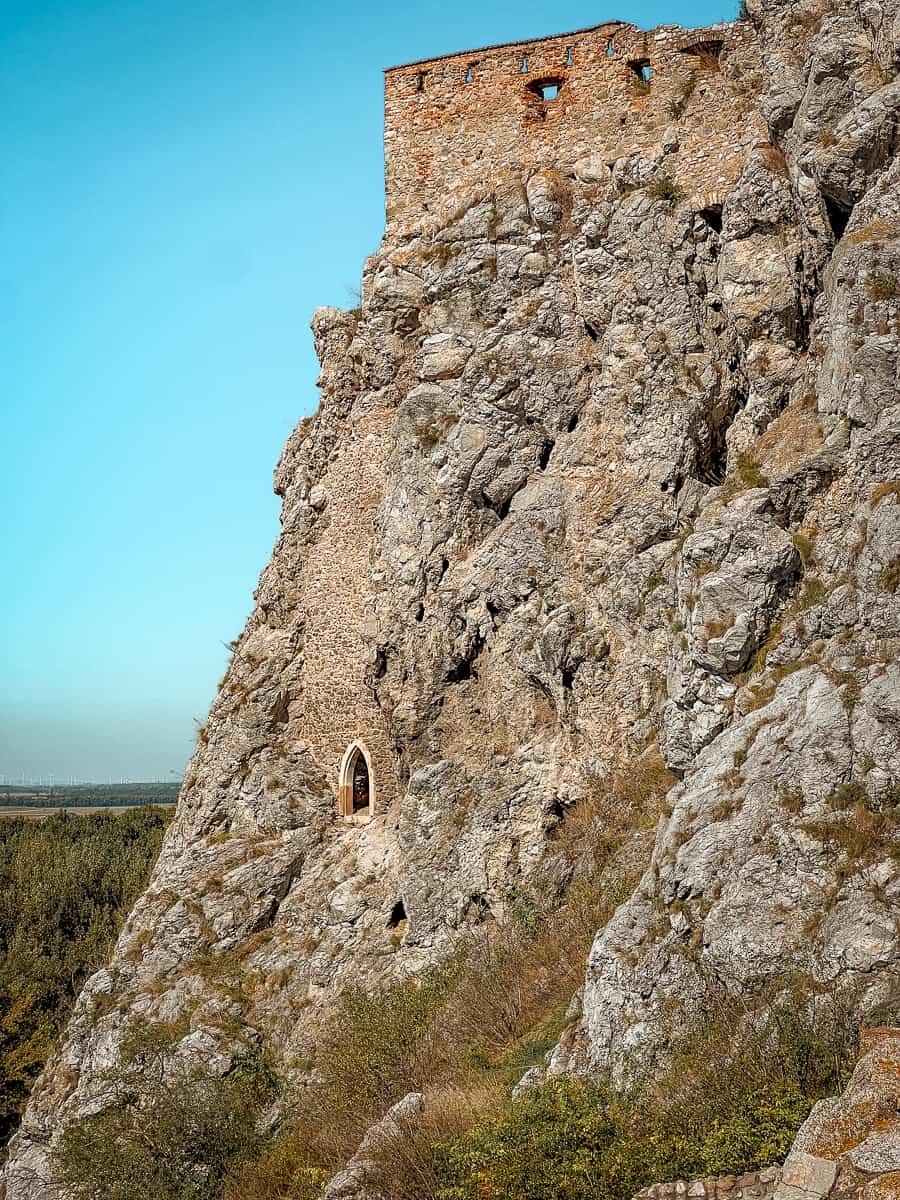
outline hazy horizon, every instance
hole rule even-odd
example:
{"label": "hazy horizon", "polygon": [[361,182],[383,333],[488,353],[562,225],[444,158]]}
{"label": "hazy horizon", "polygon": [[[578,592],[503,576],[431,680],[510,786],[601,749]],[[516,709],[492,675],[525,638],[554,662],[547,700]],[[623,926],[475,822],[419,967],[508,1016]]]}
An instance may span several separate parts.
{"label": "hazy horizon", "polygon": [[403,0],[379,10],[359,2],[304,11],[284,0],[263,0],[255,6],[171,0],[34,1],[0,11],[0,42],[8,167],[0,208],[5,250],[0,275],[0,308],[6,333],[2,383],[9,434],[3,487],[6,639],[0,708],[0,777],[166,780],[181,774],[227,661],[226,643],[238,635],[252,607],[252,593],[278,532],[278,507],[270,482],[282,445],[299,419],[315,410],[317,366],[307,323],[318,304],[351,307],[364,260],[383,232],[382,68],[471,46],[540,36],[623,17],[647,28],[665,22],[696,26],[735,16],[735,2],[646,0],[626,6],[563,0],[552,12],[534,2],[442,5]]}

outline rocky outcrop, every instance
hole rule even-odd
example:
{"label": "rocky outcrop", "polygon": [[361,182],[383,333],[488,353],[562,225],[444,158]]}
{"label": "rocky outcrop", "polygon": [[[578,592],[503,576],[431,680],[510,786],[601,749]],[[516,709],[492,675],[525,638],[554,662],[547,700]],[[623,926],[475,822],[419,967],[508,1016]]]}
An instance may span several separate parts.
{"label": "rocky outcrop", "polygon": [[[766,74],[735,56],[727,75],[749,117],[733,134],[744,169],[722,204],[693,208],[672,189],[666,163],[679,153],[679,119],[660,131],[659,153],[581,164],[571,179],[550,169],[499,176],[447,196],[445,207],[393,232],[365,267],[360,311],[319,310],[312,323],[322,366],[320,411],[289,438],[276,473],[283,529],[197,747],[159,863],[106,968],[87,981],[61,1049],[40,1080],[4,1172],[8,1200],[47,1197],[52,1149],[67,1121],[98,1107],[134,1023],[164,1023],[194,1055],[222,1073],[239,1051],[261,1044],[298,1083],[314,1068],[316,1030],[340,989],[416,975],[479,925],[504,919],[512,896],[530,888],[559,893],[568,877],[554,838],[569,808],[600,778],[659,740],[679,778],[641,885],[598,936],[587,969],[582,1012],[554,1053],[551,1070],[629,1072],[661,1061],[676,1031],[693,1019],[710,979],[732,991],[750,991],[788,971],[849,995],[864,1014],[894,994],[899,966],[897,841],[900,474],[897,395],[900,204],[893,141],[898,18],[894,2],[814,6],[749,0]],[[339,785],[356,746],[369,765],[371,812],[338,818]],[[759,104],[773,142],[758,139]]]}
{"label": "rocky outcrop", "polygon": [[419,1093],[410,1093],[391,1107],[382,1120],[368,1130],[356,1153],[342,1170],[329,1181],[323,1192],[323,1200],[370,1200],[379,1195],[377,1181],[378,1166],[376,1156],[379,1149],[387,1142],[405,1135],[410,1121],[414,1121],[423,1109],[423,1096]]}
{"label": "rocky outcrop", "polygon": [[[634,896],[599,935],[589,960],[581,1024],[555,1053],[553,1070],[612,1069],[620,1076],[659,1061],[679,1024],[693,1019],[712,983],[751,993],[776,978],[803,974],[814,988],[849,992],[860,1011],[875,1010],[897,991],[899,965],[894,913],[900,892],[897,858],[900,743],[898,723],[900,609],[896,598],[900,409],[897,402],[897,306],[900,253],[894,136],[881,119],[893,104],[898,14],[892,5],[807,9],[751,0],[751,11],[765,45],[769,88],[764,104],[777,145],[751,156],[743,180],[725,204],[726,310],[746,336],[764,335],[766,347],[753,340],[744,359],[750,382],[748,402],[727,435],[747,491],[735,497],[729,483],[708,493],[679,557],[676,575],[679,631],[671,643],[662,732],[668,761],[684,775],[670,797],[672,814],[660,827],[651,865]],[[849,131],[870,127],[876,113],[882,123],[864,151]],[[750,287],[735,284],[735,266],[758,259]],[[772,172],[769,204],[759,176],[761,156]],[[771,236],[795,261],[786,274]]]}
{"label": "rocky outcrop", "polygon": [[633,1200],[675,1200],[679,1197],[722,1198],[729,1200],[754,1200],[772,1197],[779,1200],[895,1200],[900,1193],[900,1030],[892,1028],[864,1029],[861,1034],[860,1057],[843,1095],[818,1102],[804,1124],[783,1167],[776,1166],[741,1176],[657,1184],[640,1191]]}
{"label": "rocky outcrop", "polygon": [[862,1032],[860,1059],[843,1096],[817,1103],[801,1130],[783,1170],[781,1182],[774,1200],[891,1200],[900,1195],[900,1031],[893,1029],[875,1029]]}

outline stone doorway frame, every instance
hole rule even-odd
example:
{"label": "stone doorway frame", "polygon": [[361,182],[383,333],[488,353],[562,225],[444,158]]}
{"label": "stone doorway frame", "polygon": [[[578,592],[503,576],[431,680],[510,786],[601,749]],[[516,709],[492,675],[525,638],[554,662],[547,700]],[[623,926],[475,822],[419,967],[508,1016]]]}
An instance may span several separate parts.
{"label": "stone doorway frame", "polygon": [[[346,820],[361,823],[368,821],[374,815],[376,798],[376,785],[372,758],[364,742],[360,739],[356,739],[348,745],[341,760],[338,784],[338,815]],[[360,755],[364,759],[368,773],[369,787],[369,807],[353,811],[353,785],[355,766]]]}

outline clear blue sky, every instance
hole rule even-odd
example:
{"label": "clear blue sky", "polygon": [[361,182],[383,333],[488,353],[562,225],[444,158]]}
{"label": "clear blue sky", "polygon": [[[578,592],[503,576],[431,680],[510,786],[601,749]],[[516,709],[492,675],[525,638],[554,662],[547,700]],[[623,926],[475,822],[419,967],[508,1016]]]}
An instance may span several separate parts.
{"label": "clear blue sky", "polygon": [[0,107],[3,128],[0,191],[0,382],[3,418],[0,776],[163,779],[182,770],[225,663],[224,643],[240,631],[277,531],[278,508],[270,473],[294,424],[317,405],[309,317],[320,303],[351,307],[363,260],[383,233],[381,68],[397,62],[623,18],[647,28],[664,21],[692,25],[734,16],[737,0],[681,0],[591,4],[580,0],[482,0],[315,3],[270,0],[0,0]]}

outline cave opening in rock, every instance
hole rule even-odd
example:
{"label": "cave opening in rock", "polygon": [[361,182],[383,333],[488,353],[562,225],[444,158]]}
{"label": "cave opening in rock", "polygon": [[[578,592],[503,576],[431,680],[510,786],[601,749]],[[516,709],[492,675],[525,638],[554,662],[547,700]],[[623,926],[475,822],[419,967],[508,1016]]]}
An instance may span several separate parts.
{"label": "cave opening in rock", "polygon": [[388,922],[388,929],[401,931],[405,929],[407,918],[404,904],[401,897],[393,906]]}
{"label": "cave opening in rock", "polygon": [[849,223],[852,212],[852,206],[845,207],[825,194],[823,199],[830,226],[834,236],[835,242],[839,241],[843,236]]}

